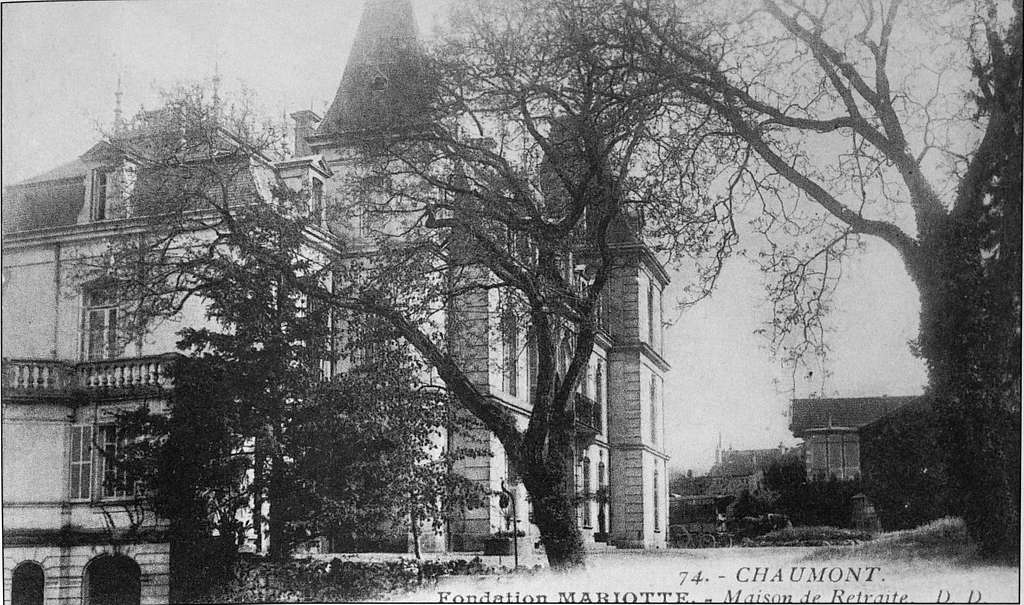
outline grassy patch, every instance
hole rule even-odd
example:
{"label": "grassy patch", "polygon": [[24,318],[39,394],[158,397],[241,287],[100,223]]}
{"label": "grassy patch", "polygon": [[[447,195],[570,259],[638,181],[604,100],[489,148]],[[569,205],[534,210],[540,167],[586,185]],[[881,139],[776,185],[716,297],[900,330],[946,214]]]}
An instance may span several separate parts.
{"label": "grassy patch", "polygon": [[808,558],[830,558],[865,557],[890,560],[939,559],[963,561],[974,557],[977,552],[977,546],[970,540],[964,523],[961,519],[946,517],[914,529],[885,533],[866,543],[842,547],[824,547],[811,554]]}

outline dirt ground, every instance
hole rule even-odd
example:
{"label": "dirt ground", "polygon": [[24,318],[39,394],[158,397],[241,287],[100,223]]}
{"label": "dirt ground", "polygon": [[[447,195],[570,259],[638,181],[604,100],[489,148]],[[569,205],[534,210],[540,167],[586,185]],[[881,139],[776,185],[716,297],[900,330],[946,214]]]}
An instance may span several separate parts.
{"label": "dirt ground", "polygon": [[729,548],[694,550],[632,551],[617,550],[591,554],[586,570],[562,576],[546,570],[496,576],[448,578],[434,587],[398,597],[395,601],[466,603],[665,603],[698,602],[765,603],[776,602],[809,603],[1019,602],[1019,567],[959,564],[948,560],[875,560],[832,555],[824,559],[817,548],[778,548]]}

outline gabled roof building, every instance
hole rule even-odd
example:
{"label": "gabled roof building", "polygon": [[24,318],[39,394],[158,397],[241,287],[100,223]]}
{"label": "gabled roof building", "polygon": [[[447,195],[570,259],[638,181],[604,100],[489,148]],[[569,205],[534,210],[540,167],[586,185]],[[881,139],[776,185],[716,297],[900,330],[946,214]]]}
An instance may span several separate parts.
{"label": "gabled roof building", "polygon": [[923,404],[922,398],[915,396],[887,397],[876,397],[792,399],[790,429],[795,437],[804,439],[807,475],[810,480],[826,480],[832,478],[843,480],[860,478],[862,473],[861,457],[862,431],[882,419],[910,406]]}

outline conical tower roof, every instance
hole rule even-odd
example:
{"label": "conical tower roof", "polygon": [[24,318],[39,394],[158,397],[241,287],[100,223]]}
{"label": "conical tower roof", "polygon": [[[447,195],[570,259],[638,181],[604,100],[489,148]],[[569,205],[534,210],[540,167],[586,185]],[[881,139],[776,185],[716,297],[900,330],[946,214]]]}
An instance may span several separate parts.
{"label": "conical tower roof", "polygon": [[425,61],[419,41],[417,24],[410,0],[366,0],[351,51],[336,96],[310,143],[321,147],[342,137],[376,132],[381,133],[408,126],[411,120],[422,119],[428,107],[431,89]]}

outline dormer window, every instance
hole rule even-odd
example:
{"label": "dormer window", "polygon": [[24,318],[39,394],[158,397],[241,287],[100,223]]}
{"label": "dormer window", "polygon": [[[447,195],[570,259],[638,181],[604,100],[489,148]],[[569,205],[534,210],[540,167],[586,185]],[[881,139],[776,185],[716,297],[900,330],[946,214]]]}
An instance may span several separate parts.
{"label": "dormer window", "polygon": [[323,182],[316,178],[312,179],[310,203],[310,218],[316,225],[321,222],[323,214]]}
{"label": "dormer window", "polygon": [[111,174],[109,170],[105,169],[98,169],[93,172],[92,194],[91,207],[91,220],[96,221],[108,220],[108,202],[109,192],[111,185]]}

